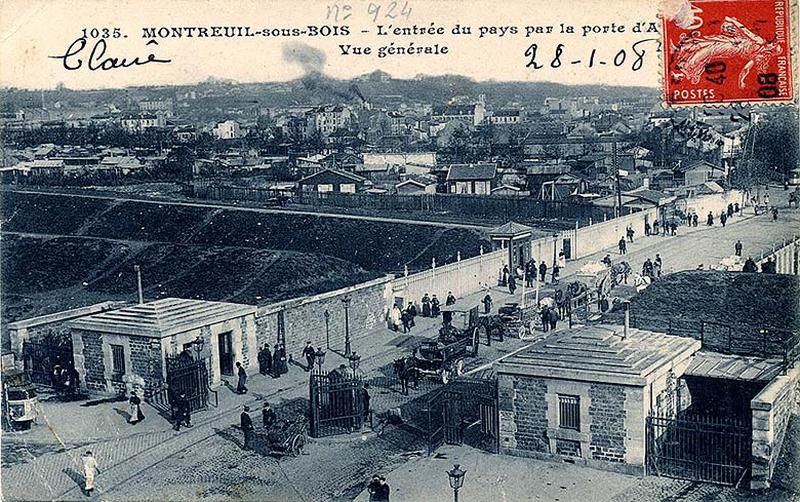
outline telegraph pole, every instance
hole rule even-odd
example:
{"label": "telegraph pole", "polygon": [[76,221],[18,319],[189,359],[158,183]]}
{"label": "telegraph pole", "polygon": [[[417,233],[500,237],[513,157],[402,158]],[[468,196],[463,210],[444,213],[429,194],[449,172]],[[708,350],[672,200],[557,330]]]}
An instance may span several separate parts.
{"label": "telegraph pole", "polygon": [[622,203],[620,182],[618,162],[617,155],[617,144],[616,139],[612,144],[612,163],[614,171],[615,180],[616,184],[616,201],[615,205],[616,211],[615,210],[616,216],[620,216],[622,212]]}
{"label": "telegraph pole", "polygon": [[144,304],[143,297],[142,280],[141,273],[141,269],[139,265],[134,265],[134,269],[137,275],[137,282],[138,300],[139,304]]}

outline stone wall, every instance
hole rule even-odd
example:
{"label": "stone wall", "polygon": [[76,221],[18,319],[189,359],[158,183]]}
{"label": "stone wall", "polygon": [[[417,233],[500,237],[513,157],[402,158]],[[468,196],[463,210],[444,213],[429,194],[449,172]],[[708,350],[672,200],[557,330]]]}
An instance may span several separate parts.
{"label": "stone wall", "polygon": [[676,208],[685,213],[689,212],[697,214],[699,219],[699,224],[703,225],[709,211],[712,212],[717,220],[722,211],[727,210],[728,204],[733,204],[738,203],[742,209],[747,205],[746,198],[742,192],[737,190],[731,190],[722,193],[705,195],[686,199],[681,199],[676,202]]}
{"label": "stone wall", "polygon": [[547,386],[545,379],[499,375],[500,449],[504,453],[525,455],[526,452],[550,453],[549,442],[547,437],[548,421],[548,409],[545,397]]}
{"label": "stone wall", "polygon": [[101,333],[73,330],[73,341],[76,336],[80,338],[82,347],[81,354],[83,358],[82,365],[76,360],[76,369],[81,373],[81,377],[87,389],[105,392],[108,390],[106,384],[104,356],[102,342],[102,338]]}
{"label": "stone wall", "polygon": [[328,331],[331,349],[343,351],[345,343],[345,306],[342,300],[349,297],[350,301],[347,318],[353,351],[358,351],[359,343],[374,329],[387,326],[386,316],[391,300],[391,277],[386,277],[343,289],[308,297],[278,303],[259,308],[256,317],[256,335],[258,348],[268,342],[272,347],[277,342],[279,319],[283,317],[287,354],[292,354],[295,359],[299,359],[306,342],[311,341],[314,346],[327,350],[325,312],[329,312]]}
{"label": "stone wall", "polygon": [[159,386],[163,380],[162,369],[162,361],[163,359],[160,340],[137,336],[130,336],[129,339],[131,359],[131,367],[129,372],[142,377],[145,381],[145,397],[149,397],[152,389]]}
{"label": "stone wall", "polygon": [[625,408],[626,394],[624,386],[593,383],[589,389],[590,403],[589,408],[591,438],[589,448],[593,459],[614,462],[624,462],[626,450],[625,444],[626,436],[626,412]]}
{"label": "stone wall", "polygon": [[790,371],[785,375],[777,376],[751,401],[753,434],[752,449],[752,466],[751,489],[764,489],[769,488],[775,465],[780,455],[789,419],[796,404],[797,395],[800,391],[800,366]]}

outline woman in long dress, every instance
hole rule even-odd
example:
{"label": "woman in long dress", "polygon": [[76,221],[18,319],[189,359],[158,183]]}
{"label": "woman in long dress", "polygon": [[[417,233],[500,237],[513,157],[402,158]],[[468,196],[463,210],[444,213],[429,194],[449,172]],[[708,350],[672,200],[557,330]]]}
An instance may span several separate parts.
{"label": "woman in long dress", "polygon": [[96,460],[92,455],[91,451],[86,451],[82,458],[82,462],[85,481],[85,490],[87,495],[91,495],[91,494],[95,487],[95,478],[99,468]]}

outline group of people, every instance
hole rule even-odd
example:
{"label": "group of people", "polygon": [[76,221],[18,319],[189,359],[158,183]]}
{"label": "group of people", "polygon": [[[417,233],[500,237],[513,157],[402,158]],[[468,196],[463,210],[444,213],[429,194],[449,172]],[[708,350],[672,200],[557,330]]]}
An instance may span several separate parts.
{"label": "group of people", "polygon": [[369,494],[369,498],[370,502],[388,502],[390,499],[390,488],[384,476],[375,474],[370,482],[368,483],[367,490]]}
{"label": "group of people", "polygon": [[540,314],[543,330],[545,332],[556,329],[558,321],[560,320],[560,316],[556,307],[552,306],[543,305]]}
{"label": "group of people", "polygon": [[[243,449],[248,450],[253,449],[254,443],[254,435],[255,429],[253,421],[250,415],[251,408],[246,404],[240,416],[240,427],[243,433]],[[278,418],[277,414],[271,407],[270,403],[265,401],[262,406],[262,421],[264,429],[268,430],[277,422]]]}
{"label": "group of people", "polygon": [[[437,317],[440,313],[441,309],[439,300],[434,293],[431,297],[426,292],[422,298],[421,302],[422,306],[422,317]],[[455,303],[455,298],[450,291],[446,299],[447,305],[451,305]]]}
{"label": "group of people", "polygon": [[78,394],[80,386],[79,375],[75,368],[71,366],[68,368],[64,368],[59,364],[53,365],[52,381],[53,387],[57,395],[62,396],[74,396]]}
{"label": "group of people", "polygon": [[[399,331],[402,326],[403,333],[409,333],[416,324],[415,319],[419,313],[412,300],[410,301],[406,307],[406,308],[401,311],[398,305],[394,304],[390,312],[390,316],[391,326],[394,331]],[[437,314],[438,316],[439,305],[437,298],[436,305]]]}
{"label": "group of people", "polygon": [[661,277],[663,261],[658,252],[653,260],[648,257],[643,264],[642,271],[642,276],[649,277],[651,281],[653,281]]}
{"label": "group of people", "polygon": [[551,273],[551,279],[552,283],[557,283],[559,279],[561,270],[566,266],[566,256],[563,250],[562,250],[550,269],[547,265],[545,261],[541,260],[537,267],[536,259],[532,258],[525,263],[524,266],[517,267],[515,271],[511,272],[506,264],[503,268],[500,279],[500,286],[508,286],[510,294],[514,294],[517,288],[516,280],[525,280],[525,287],[534,287],[537,278],[542,284],[547,283],[547,274],[549,268]]}
{"label": "group of people", "polygon": [[[729,203],[726,209],[722,211],[719,216],[719,221],[722,226],[725,227],[728,220],[732,218],[735,215],[740,213],[740,208],[738,203]],[[706,226],[713,226],[715,221],[714,215],[712,211],[708,212]],[[693,222],[694,222],[693,226],[697,226],[696,220],[697,216],[695,214]]]}
{"label": "group of people", "polygon": [[270,352],[270,346],[267,342],[258,353],[259,373],[263,375],[270,375],[274,378],[278,378],[282,375],[288,372],[288,368],[287,355],[285,345],[281,344],[276,344],[274,352]]}

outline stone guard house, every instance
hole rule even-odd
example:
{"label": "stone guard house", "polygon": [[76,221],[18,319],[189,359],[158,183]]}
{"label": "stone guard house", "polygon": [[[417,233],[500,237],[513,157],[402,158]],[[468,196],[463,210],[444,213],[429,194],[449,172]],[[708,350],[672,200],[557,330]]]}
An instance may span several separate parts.
{"label": "stone guard house", "polygon": [[618,326],[590,326],[554,334],[541,340],[528,349],[508,357],[494,366],[498,374],[500,437],[500,452],[512,455],[549,459],[563,459],[597,468],[643,475],[645,465],[646,417],[653,413],[674,415],[683,398],[678,380],[686,370],[693,354],[700,350],[701,341]]}
{"label": "stone guard house", "polygon": [[166,378],[166,356],[176,356],[186,349],[194,354],[197,339],[203,339],[201,356],[209,361],[209,385],[218,386],[223,375],[233,375],[235,362],[239,361],[247,368],[257,365],[257,352],[255,326],[256,306],[188,299],[166,298],[146,303],[98,313],[74,320],[69,323],[71,329],[75,368],[88,389],[109,392],[125,392],[125,380],[134,375],[144,378],[146,390],[158,387]]}

